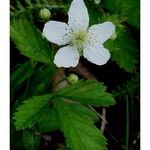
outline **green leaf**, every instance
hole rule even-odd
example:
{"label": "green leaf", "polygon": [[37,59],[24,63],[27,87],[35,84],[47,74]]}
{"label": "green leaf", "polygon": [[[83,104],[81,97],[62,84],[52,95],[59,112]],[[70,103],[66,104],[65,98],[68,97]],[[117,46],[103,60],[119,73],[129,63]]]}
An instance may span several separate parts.
{"label": "green leaf", "polygon": [[[54,131],[60,129],[60,125],[59,118],[57,112],[57,110],[54,106],[53,108],[51,108],[46,111],[45,112],[39,120],[38,122],[39,128],[41,132],[49,132]],[[84,113],[84,117],[89,118],[94,121],[98,121],[99,118],[98,118],[97,114],[86,107],[78,103],[73,103],[75,104],[70,105],[70,108],[74,110],[78,115],[83,115]]]}
{"label": "green leaf", "polygon": [[10,137],[11,139],[10,146],[12,150],[25,150],[24,144],[22,138],[22,131],[21,130],[17,131],[13,123],[13,121],[10,121]]}
{"label": "green leaf", "polygon": [[34,76],[33,74],[33,79],[31,80],[28,92],[29,95],[38,95],[45,94],[45,93],[47,89],[51,84],[53,78],[57,70],[56,67],[51,67],[53,66],[49,65],[45,64],[47,65],[42,66],[36,70]]}
{"label": "green leaf", "polygon": [[138,29],[139,29],[140,25],[140,0],[125,0],[125,2],[123,4],[123,16],[126,16],[127,17],[127,21],[134,27]]}
{"label": "green leaf", "polygon": [[32,75],[34,67],[32,65],[31,61],[28,61],[23,64],[19,65],[19,67],[12,73],[10,78],[11,92],[12,93],[21,86],[22,83],[28,78]]}
{"label": "green leaf", "polygon": [[79,115],[70,105],[74,105],[71,103],[66,103],[62,100],[58,100],[60,101],[57,101],[57,109],[61,125],[61,129],[63,132],[66,138],[66,140],[71,149],[72,150],[105,150],[106,148],[106,140],[99,129],[98,129],[93,125],[93,121],[86,117],[84,113],[83,113]]}
{"label": "green leaf", "polygon": [[11,30],[11,37],[14,42],[19,50],[20,50],[22,54],[34,60],[39,61],[45,63],[52,63],[53,60],[52,55],[52,51],[48,45],[47,41],[42,37],[42,35],[31,22],[30,23],[27,19],[23,18],[24,19],[14,20],[11,23],[10,32]]}
{"label": "green leaf", "polygon": [[138,29],[140,25],[140,0],[105,0],[104,3],[104,5],[111,13],[121,15],[125,17],[126,19],[130,24]]}
{"label": "green leaf", "polygon": [[69,105],[72,110],[75,110],[73,111],[79,115],[85,116],[85,118],[91,118],[89,119],[95,122],[99,120],[99,118],[96,113],[91,110],[85,106],[79,103],[73,103],[75,104],[71,104]]}
{"label": "green leaf", "polygon": [[44,112],[44,113],[38,121],[39,130],[42,132],[49,132],[57,130],[61,127],[60,126],[57,114],[56,108],[54,107],[55,108],[51,108]]}
{"label": "green leaf", "polygon": [[27,131],[28,130],[24,130],[23,133],[23,141],[26,149],[29,150],[37,150],[39,146],[40,142],[40,136],[35,134],[35,133]]}
{"label": "green leaf", "polygon": [[117,38],[114,40],[110,39],[104,43],[105,47],[110,51],[111,55],[111,59],[117,63],[120,67],[121,68],[128,72],[133,72],[136,64],[137,64],[138,60],[138,54],[137,45],[135,41],[129,32],[126,27],[121,24],[123,18],[119,18],[119,16],[115,15],[109,16],[111,15],[106,15],[101,19],[107,21],[107,20],[111,21],[115,24],[116,28],[116,30]]}
{"label": "green leaf", "polygon": [[113,93],[114,97],[118,97],[126,95],[134,95],[134,92],[137,91],[140,85],[139,86],[140,80],[139,82],[140,78],[139,80],[139,75],[135,75],[137,76],[133,76],[130,80],[127,80],[124,84],[117,86],[117,88],[112,91],[112,95]]}
{"label": "green leaf", "polygon": [[45,95],[41,96],[36,96],[29,99],[25,101],[24,101],[23,105],[22,105],[17,108],[17,112],[14,113],[14,117],[13,118],[15,121],[15,125],[17,130],[21,129],[30,128],[36,123],[49,105],[49,103],[52,99],[52,95]]}
{"label": "green leaf", "polygon": [[69,86],[57,92],[56,95],[58,97],[69,99],[79,102],[83,104],[98,106],[105,106],[114,105],[115,103],[114,99],[113,99],[112,95],[106,92],[105,93],[106,88],[103,84],[93,80],[90,80],[86,81],[81,81],[75,85]]}

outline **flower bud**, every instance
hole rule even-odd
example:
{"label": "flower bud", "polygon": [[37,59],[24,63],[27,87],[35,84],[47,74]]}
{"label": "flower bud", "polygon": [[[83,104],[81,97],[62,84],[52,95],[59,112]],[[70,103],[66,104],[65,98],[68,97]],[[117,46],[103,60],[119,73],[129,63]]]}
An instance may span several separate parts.
{"label": "flower bud", "polygon": [[115,40],[117,37],[117,33],[115,31],[110,38],[111,40]]}
{"label": "flower bud", "polygon": [[95,4],[100,4],[101,0],[94,0]]}
{"label": "flower bud", "polygon": [[44,20],[49,20],[49,19],[51,16],[51,11],[50,13],[49,9],[45,8],[42,8],[39,13],[40,18]]}
{"label": "flower bud", "polygon": [[73,85],[77,83],[78,83],[79,79],[77,75],[73,74],[70,74],[67,78],[67,82],[71,85]]}

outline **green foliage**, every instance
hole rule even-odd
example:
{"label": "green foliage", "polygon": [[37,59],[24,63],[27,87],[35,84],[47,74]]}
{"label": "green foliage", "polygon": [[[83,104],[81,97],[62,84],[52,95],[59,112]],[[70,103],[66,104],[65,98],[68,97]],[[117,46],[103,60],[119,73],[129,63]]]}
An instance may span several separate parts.
{"label": "green foliage", "polygon": [[[38,119],[46,109],[48,106],[49,101],[52,100],[52,97],[56,99],[60,98],[58,97],[74,100],[88,105],[89,104],[97,106],[104,106],[113,105],[115,102],[112,96],[109,94],[105,92],[106,87],[99,83],[95,81],[81,81],[75,85],[67,87],[64,89],[60,91],[53,94],[53,96],[51,95],[36,96],[32,98],[25,101],[23,102],[25,103],[17,108],[17,112],[14,115],[14,119],[16,120],[15,125],[17,129],[21,129],[30,128],[36,123]],[[81,112],[81,110],[86,114],[94,118],[93,119],[93,120],[97,120],[97,118],[93,113],[89,113],[89,111],[87,111],[87,108],[81,105],[80,107],[79,104],[77,104],[73,107],[77,110]],[[54,110],[51,110],[48,115],[47,118],[44,115],[44,119],[49,119],[48,118],[48,117],[51,113],[55,113]],[[40,126],[45,126],[43,122],[45,121],[40,121]],[[54,122],[55,117],[55,115],[53,119]],[[44,129],[42,130],[46,130],[48,129]],[[55,124],[54,127],[55,129]]]}
{"label": "green foliage", "polygon": [[57,109],[61,125],[61,129],[63,132],[66,138],[68,144],[71,148],[73,150],[105,150],[106,148],[106,140],[102,134],[100,130],[99,130],[93,125],[93,121],[82,112],[78,113],[71,107],[69,106],[74,105],[70,103],[66,103],[62,100],[63,101],[59,100],[57,103]]}
{"label": "green foliage", "polygon": [[[11,38],[17,48],[22,54],[31,59],[28,61],[18,66],[11,74],[10,83],[11,81],[11,93],[13,98],[12,107],[13,117],[11,130],[12,148],[16,150],[35,150],[39,149],[41,135],[45,135],[45,132],[51,135],[51,132],[61,130],[66,138],[66,142],[65,146],[60,146],[60,150],[107,150],[107,142],[101,131],[93,124],[99,121],[99,112],[92,110],[91,106],[102,107],[106,107],[115,104],[114,96],[117,99],[123,99],[127,95],[132,97],[139,87],[139,77],[133,73],[137,71],[138,55],[138,51],[137,44],[131,31],[139,29],[139,16],[140,12],[139,5],[139,0],[103,0],[100,4],[96,5],[94,0],[84,0],[90,16],[90,25],[111,21],[115,24],[117,37],[110,39],[103,44],[110,51],[112,60],[117,63],[120,68],[118,72],[124,69],[127,75],[131,76],[131,80],[117,84],[117,88],[113,89],[110,88],[112,94],[107,93],[106,86],[99,82],[91,80],[86,81],[82,80],[72,85],[65,87],[58,91],[53,91],[53,83],[57,82],[55,76],[58,70],[53,63],[54,51],[52,51],[59,48],[54,45],[50,45],[39,30],[43,28],[45,20],[41,20],[39,13],[42,8],[45,8],[50,11],[52,20],[64,21],[67,22],[66,16],[71,2],[71,0],[62,1],[58,0],[11,0],[11,25],[10,29],[11,33]],[[133,107],[135,103],[131,100],[132,104],[131,112],[138,112]],[[92,70],[87,64],[87,70]],[[22,91],[19,94],[20,97],[18,99],[18,91]],[[71,71],[65,70],[66,74]],[[115,71],[112,75],[116,76]],[[95,75],[95,72],[90,72],[94,75]],[[111,77],[105,80],[111,80]],[[108,123],[111,127],[111,122]],[[77,74],[79,73],[77,68]],[[59,143],[53,143],[57,145]]]}
{"label": "green foliage", "polygon": [[116,13],[125,17],[129,23],[133,26],[137,28],[139,28],[140,24],[140,0],[106,0],[104,1],[104,5],[108,10],[109,8],[110,12],[116,14]]}
{"label": "green foliage", "polygon": [[113,96],[116,97],[128,95],[133,95],[135,91],[139,88],[139,76],[135,75],[137,76],[132,77],[131,79],[126,81],[123,85],[118,86],[117,88],[112,91]]}
{"label": "green foliage", "polygon": [[10,125],[10,139],[11,137],[10,147],[14,150],[21,150],[19,149],[24,150],[25,150],[25,149],[22,137],[23,135],[22,136],[22,131],[21,130],[17,131],[15,127],[13,122],[11,120]]}
{"label": "green foliage", "polygon": [[106,88],[103,84],[93,80],[88,80],[90,81],[81,81],[75,85],[69,86],[56,93],[57,97],[59,97],[73,100],[79,102],[83,104],[89,105],[100,106],[105,106],[114,105],[115,103],[114,99],[113,99],[112,95],[106,92],[105,93]]}
{"label": "green foliage", "polygon": [[34,67],[31,62],[32,61],[28,61],[23,64],[19,65],[15,71],[11,74],[10,80],[11,90],[12,88],[11,93],[13,94],[15,90],[16,90],[21,86],[24,81],[32,75]]}
{"label": "green foliage", "polygon": [[43,38],[41,34],[32,23],[27,20],[28,19],[22,18],[24,19],[14,20],[11,23],[10,32],[11,30],[11,37],[14,42],[19,50],[20,50],[22,54],[34,60],[42,62],[51,64],[53,60],[52,55],[52,51],[48,45],[47,41]]}
{"label": "green foliage", "polygon": [[40,142],[40,136],[35,134],[36,133],[34,133],[30,131],[24,130],[23,133],[23,140],[26,150],[37,150],[39,146]]}
{"label": "green foliage", "polygon": [[[89,119],[95,122],[99,120],[99,119],[96,113],[91,110],[85,106],[81,104],[77,103],[73,103],[69,105],[72,110],[74,110],[75,113],[79,115],[81,115],[86,118],[91,118]],[[67,101],[66,99],[66,102],[69,102],[69,100]]]}
{"label": "green foliage", "polygon": [[11,5],[11,14],[10,12],[12,18],[17,17],[15,18],[20,17],[26,14],[31,15],[34,11],[39,10],[42,8],[48,8],[49,10],[54,9],[65,9],[66,7],[66,6],[59,2],[56,3],[55,1],[43,0],[16,0],[16,7],[15,7]]}
{"label": "green foliage", "polygon": [[52,81],[52,80],[57,70],[55,66],[53,66],[45,64],[46,65],[44,65],[40,67],[36,70],[35,71],[33,75],[33,77],[30,83],[29,89],[28,90],[28,94],[29,96],[36,95],[41,95],[46,93],[46,91],[47,93],[49,89],[47,88],[51,85]]}
{"label": "green foliage", "polygon": [[51,108],[47,110],[46,110],[38,121],[39,130],[42,132],[49,132],[57,130],[61,127],[60,126],[57,114],[56,108]]}
{"label": "green foliage", "polygon": [[[56,107],[52,107],[54,108],[51,108],[45,111],[41,117],[38,121],[39,130],[42,132],[49,132],[54,131],[60,129],[60,125],[59,118],[58,116]],[[78,103],[72,103],[70,106],[70,107],[76,114],[81,115],[86,119],[87,118],[89,118],[94,121],[98,121],[99,118],[98,118],[97,114],[86,107]],[[84,116],[83,115],[84,113]]]}
{"label": "green foliage", "polygon": [[49,103],[52,99],[52,95],[45,95],[41,96],[36,96],[25,101],[24,101],[23,105],[22,105],[17,108],[17,112],[14,113],[14,117],[13,118],[15,121],[15,125],[17,130],[21,129],[30,128],[36,123],[39,118],[49,105]]}
{"label": "green foliage", "polygon": [[115,24],[116,28],[116,30],[117,38],[114,40],[109,39],[109,40],[105,42],[105,47],[109,49],[111,54],[111,59],[117,63],[120,67],[121,68],[128,72],[133,72],[136,64],[137,64],[138,60],[137,54],[138,54],[137,46],[135,41],[132,37],[127,28],[120,23],[124,20],[123,18],[118,16],[119,15],[115,15],[109,16],[111,15],[106,15],[104,16],[103,16],[102,20],[107,20],[111,21]]}

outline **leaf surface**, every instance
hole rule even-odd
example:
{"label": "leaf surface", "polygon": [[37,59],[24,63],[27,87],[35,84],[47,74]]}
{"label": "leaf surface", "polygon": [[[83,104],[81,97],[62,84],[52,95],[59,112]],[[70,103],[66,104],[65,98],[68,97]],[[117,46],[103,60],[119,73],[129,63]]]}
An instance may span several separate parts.
{"label": "leaf surface", "polygon": [[42,115],[47,108],[48,108],[49,104],[49,103],[52,99],[52,95],[44,95],[42,96],[36,96],[29,99],[23,102],[23,104],[17,108],[17,110],[14,114],[13,120],[14,118],[15,122],[15,125],[17,130],[21,129],[30,128],[35,124]]}
{"label": "leaf surface", "polygon": [[62,100],[59,100],[57,103],[57,109],[61,125],[61,129],[63,132],[66,138],[67,142],[71,149],[72,150],[105,150],[106,148],[106,140],[104,136],[102,134],[100,130],[96,128],[93,124],[93,122],[90,118],[86,117],[84,113],[82,113],[79,115],[75,110],[70,107],[71,103],[66,103]]}
{"label": "leaf surface", "polygon": [[52,51],[48,45],[48,42],[42,36],[42,35],[38,29],[30,22],[27,19],[23,18],[24,19],[14,20],[11,23],[10,29],[11,37],[11,38],[14,42],[19,50],[20,50],[22,54],[34,60],[39,61],[45,63],[47,63],[52,64],[53,60],[52,55],[53,52]]}
{"label": "leaf surface", "polygon": [[115,103],[115,102],[111,94],[110,94],[105,91],[106,89],[106,88],[103,84],[93,80],[91,80],[83,81],[83,80],[78,83],[74,85],[70,86],[67,87],[63,89],[58,92],[57,92],[56,96],[59,97],[73,100],[79,102],[83,104],[89,105],[100,106],[105,106],[114,105]]}

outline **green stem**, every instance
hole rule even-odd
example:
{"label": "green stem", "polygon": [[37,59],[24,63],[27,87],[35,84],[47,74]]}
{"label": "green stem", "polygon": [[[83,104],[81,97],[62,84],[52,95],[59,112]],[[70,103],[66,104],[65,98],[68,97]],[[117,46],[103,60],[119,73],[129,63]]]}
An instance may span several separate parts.
{"label": "green stem", "polygon": [[128,96],[126,96],[126,131],[125,144],[125,150],[129,150],[129,103]]}

